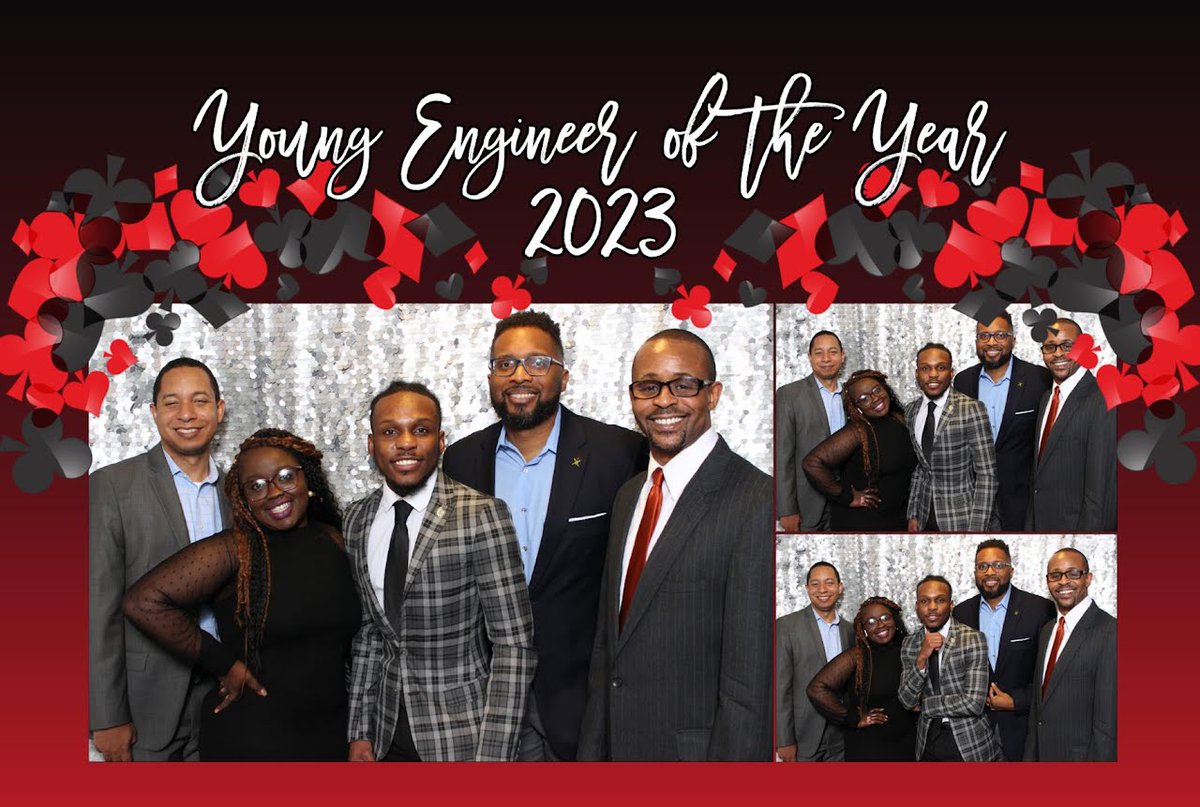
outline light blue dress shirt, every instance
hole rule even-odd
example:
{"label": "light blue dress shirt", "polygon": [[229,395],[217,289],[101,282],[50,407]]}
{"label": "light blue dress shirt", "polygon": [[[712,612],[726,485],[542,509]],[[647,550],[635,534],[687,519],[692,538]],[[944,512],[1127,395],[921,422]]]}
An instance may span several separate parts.
{"label": "light blue dress shirt", "polygon": [[497,445],[495,459],[495,496],[506,503],[511,511],[527,583],[531,580],[543,533],[553,479],[560,432],[562,411],[561,406],[555,416],[555,423],[544,447],[535,457],[527,462],[521,452],[509,441],[506,429],[502,427]]}
{"label": "light blue dress shirt", "polygon": [[984,598],[980,596],[979,617],[980,630],[985,636],[987,642],[989,663],[993,672],[996,667],[1003,628],[1012,591],[1011,586],[994,611]]}
{"label": "light blue dress shirt", "polygon": [[[206,478],[198,483],[190,478],[164,449],[163,453],[172,476],[188,530],[189,541],[193,543],[221,531],[223,527],[219,498],[217,489],[218,471],[214,460],[209,457],[209,472]],[[205,605],[199,613],[199,627],[217,638],[218,633],[212,609]]]}
{"label": "light blue dress shirt", "polygon": [[840,380],[834,392],[830,392],[825,386],[818,381],[817,385],[826,413],[831,435],[846,425],[846,417],[842,397],[844,390]]}
{"label": "light blue dress shirt", "polygon": [[1004,375],[999,382],[994,382],[988,374],[985,368],[981,368],[978,392],[978,400],[985,405],[993,439],[995,443],[999,432],[1005,407],[1011,384],[1011,378],[1015,361],[1011,357]]}
{"label": "light blue dress shirt", "polygon": [[822,641],[827,662],[842,652],[840,633],[839,629],[841,620],[840,615],[835,614],[835,620],[828,624],[814,608],[812,612],[815,618]]}

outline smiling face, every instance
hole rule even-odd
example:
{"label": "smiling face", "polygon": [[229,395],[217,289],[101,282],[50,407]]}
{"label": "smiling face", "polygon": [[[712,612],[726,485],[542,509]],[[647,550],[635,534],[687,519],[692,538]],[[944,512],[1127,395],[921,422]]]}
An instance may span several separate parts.
{"label": "smiling face", "polygon": [[218,426],[223,419],[225,411],[224,401],[217,400],[208,375],[200,368],[183,366],[172,369],[161,377],[161,386],[157,397],[150,409],[165,450],[178,462],[181,457],[198,457],[208,453]]}
{"label": "smiling face", "polygon": [[896,632],[895,617],[889,608],[879,603],[872,603],[861,612],[861,621],[869,641],[877,645],[885,645],[891,642]]}
{"label": "smiling face", "polygon": [[936,399],[942,395],[949,386],[953,373],[952,361],[950,355],[943,350],[936,348],[929,348],[918,354],[916,365],[916,380],[919,387],[927,398]]}
{"label": "smiling face", "polygon": [[872,419],[884,418],[890,411],[891,403],[886,386],[876,378],[860,378],[849,389],[852,401],[865,416]]}
{"label": "smiling face", "polygon": [[[504,377],[489,372],[488,381],[491,404],[509,431],[522,431],[540,425],[557,412],[561,394],[566,388],[570,373],[563,367],[555,363],[544,376],[531,376],[522,365],[510,376]],[[516,327],[505,331],[496,338],[491,349],[491,359],[508,358],[523,360],[535,355],[546,356],[562,361],[563,356],[550,335],[537,327]]]}
{"label": "smiling face", "polygon": [[916,607],[918,618],[923,626],[930,632],[935,632],[941,629],[949,618],[953,604],[950,590],[947,585],[938,581],[927,581],[919,586],[917,590]]}
{"label": "smiling face", "polygon": [[810,571],[807,582],[806,589],[814,610],[823,615],[830,615],[835,611],[838,602],[844,591],[844,585],[839,581],[833,568],[826,565],[818,565]]}
{"label": "smiling face", "polygon": [[1080,336],[1081,332],[1069,322],[1060,321],[1054,323],[1053,328],[1057,329],[1057,333],[1048,332],[1047,338],[1043,341],[1043,360],[1057,383],[1063,382],[1077,371],[1080,365],[1076,362],[1067,358],[1067,351],[1061,348],[1057,348],[1054,353],[1047,355],[1046,351],[1047,347],[1055,347],[1075,342]]}
{"label": "smiling face", "polygon": [[[982,596],[988,600],[995,600],[1003,597],[1010,588],[1013,570],[1011,565],[999,570],[994,569],[989,565],[988,569],[982,572],[975,568],[974,577],[977,588]],[[1008,555],[1001,549],[994,547],[987,547],[977,552],[975,560],[977,566],[982,563],[1005,562],[1011,561]]]}
{"label": "smiling face", "polygon": [[[998,317],[987,325],[976,323],[976,342],[977,356],[985,368],[991,370],[1006,367],[1012,355],[1014,340],[1009,323],[1004,318]],[[979,340],[979,335],[985,333],[994,334],[1007,333],[1006,337],[997,338],[993,337],[985,341]]]}
{"label": "smiling face", "polygon": [[845,355],[837,338],[826,334],[815,338],[808,356],[814,373],[820,381],[827,382],[836,379],[840,373],[845,363]]}
{"label": "smiling face", "polygon": [[[246,451],[239,458],[239,479],[244,497],[256,521],[263,527],[277,531],[286,531],[306,524],[309,492],[303,471],[298,469],[299,463],[297,458],[287,451],[274,447],[258,447]],[[251,500],[254,496],[253,489],[261,490],[265,497],[255,501]]]}
{"label": "smiling face", "polygon": [[405,496],[419,489],[437,469],[438,462],[445,448],[445,434],[441,431],[437,408],[431,399],[417,392],[402,391],[384,397],[376,403],[372,417],[371,433],[368,438],[368,449],[388,485],[397,495]]}
{"label": "smiling face", "polygon": [[644,344],[634,358],[632,381],[657,381],[665,383],[658,396],[651,399],[639,399],[630,394],[632,410],[639,427],[647,436],[654,459],[663,465],[697,439],[711,427],[711,411],[716,408],[723,387],[719,382],[707,385],[693,397],[675,397],[665,384],[685,376],[708,381],[707,355],[701,346],[684,340],[660,338]]}
{"label": "smiling face", "polygon": [[[1058,572],[1064,573],[1058,581],[1048,581],[1048,590],[1060,613],[1066,614],[1088,596],[1088,591],[1093,575],[1086,571],[1086,563],[1083,557],[1077,552],[1066,550],[1054,553],[1048,562],[1047,573]],[[1071,580],[1065,573],[1075,569],[1085,572],[1078,580]]]}

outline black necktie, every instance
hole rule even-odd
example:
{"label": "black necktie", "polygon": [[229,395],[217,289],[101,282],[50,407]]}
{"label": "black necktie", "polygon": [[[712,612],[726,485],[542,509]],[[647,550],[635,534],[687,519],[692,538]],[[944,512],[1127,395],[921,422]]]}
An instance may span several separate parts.
{"label": "black necktie", "polygon": [[408,569],[409,555],[409,538],[406,520],[413,509],[409,503],[399,499],[395,504],[395,519],[385,568],[384,583],[384,602],[387,619],[397,633],[401,631],[401,618],[405,584]]}
{"label": "black necktie", "polygon": [[936,402],[931,400],[928,404],[927,411],[927,415],[922,432],[921,445],[923,453],[927,461],[931,459],[933,448],[936,422],[934,413],[937,406]]}
{"label": "black necktie", "polygon": [[940,683],[939,656],[940,650],[934,650],[931,654],[927,664],[928,668],[928,675],[931,687],[931,691],[935,694],[940,694],[941,690]]}

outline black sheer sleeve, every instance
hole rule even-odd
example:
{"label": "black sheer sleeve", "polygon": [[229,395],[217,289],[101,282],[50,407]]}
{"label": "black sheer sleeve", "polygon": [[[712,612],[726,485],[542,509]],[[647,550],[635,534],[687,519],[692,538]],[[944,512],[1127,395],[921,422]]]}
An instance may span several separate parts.
{"label": "black sheer sleeve", "polygon": [[860,439],[856,430],[850,425],[839,430],[812,449],[802,462],[803,470],[813,485],[830,499],[848,506],[853,498],[850,488],[839,480],[840,470],[854,452],[861,450]]}
{"label": "black sheer sleeve", "polygon": [[227,531],[193,543],[165,560],[136,582],[125,595],[123,606],[126,617],[136,626],[170,652],[198,666],[202,671],[218,677],[227,673],[238,659],[238,654],[199,627],[196,613],[201,606],[235,590],[238,566],[235,537]]}
{"label": "black sheer sleeve", "polygon": [[855,658],[856,650],[852,649],[841,653],[823,667],[814,677],[807,687],[806,694],[817,710],[828,720],[848,728],[856,728],[858,723],[858,715],[852,715],[842,702],[842,697],[853,679],[856,665]]}

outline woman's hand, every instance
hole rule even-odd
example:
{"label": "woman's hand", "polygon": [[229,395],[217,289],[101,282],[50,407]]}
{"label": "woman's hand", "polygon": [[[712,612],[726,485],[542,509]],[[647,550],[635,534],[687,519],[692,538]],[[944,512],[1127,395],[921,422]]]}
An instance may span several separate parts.
{"label": "woman's hand", "polygon": [[852,499],[850,503],[850,507],[855,508],[878,508],[880,502],[880,498],[877,489],[873,489],[869,488],[861,491],[851,487],[852,495]]}
{"label": "woman's hand", "polygon": [[223,698],[214,709],[214,714],[220,713],[241,698],[244,688],[248,688],[260,697],[267,697],[267,692],[240,659],[230,669],[227,673],[219,678],[218,695]]}
{"label": "woman's hand", "polygon": [[875,708],[868,711],[867,714],[860,719],[857,726],[858,729],[863,729],[873,725],[880,725],[886,723],[888,719],[886,712],[881,708]]}

